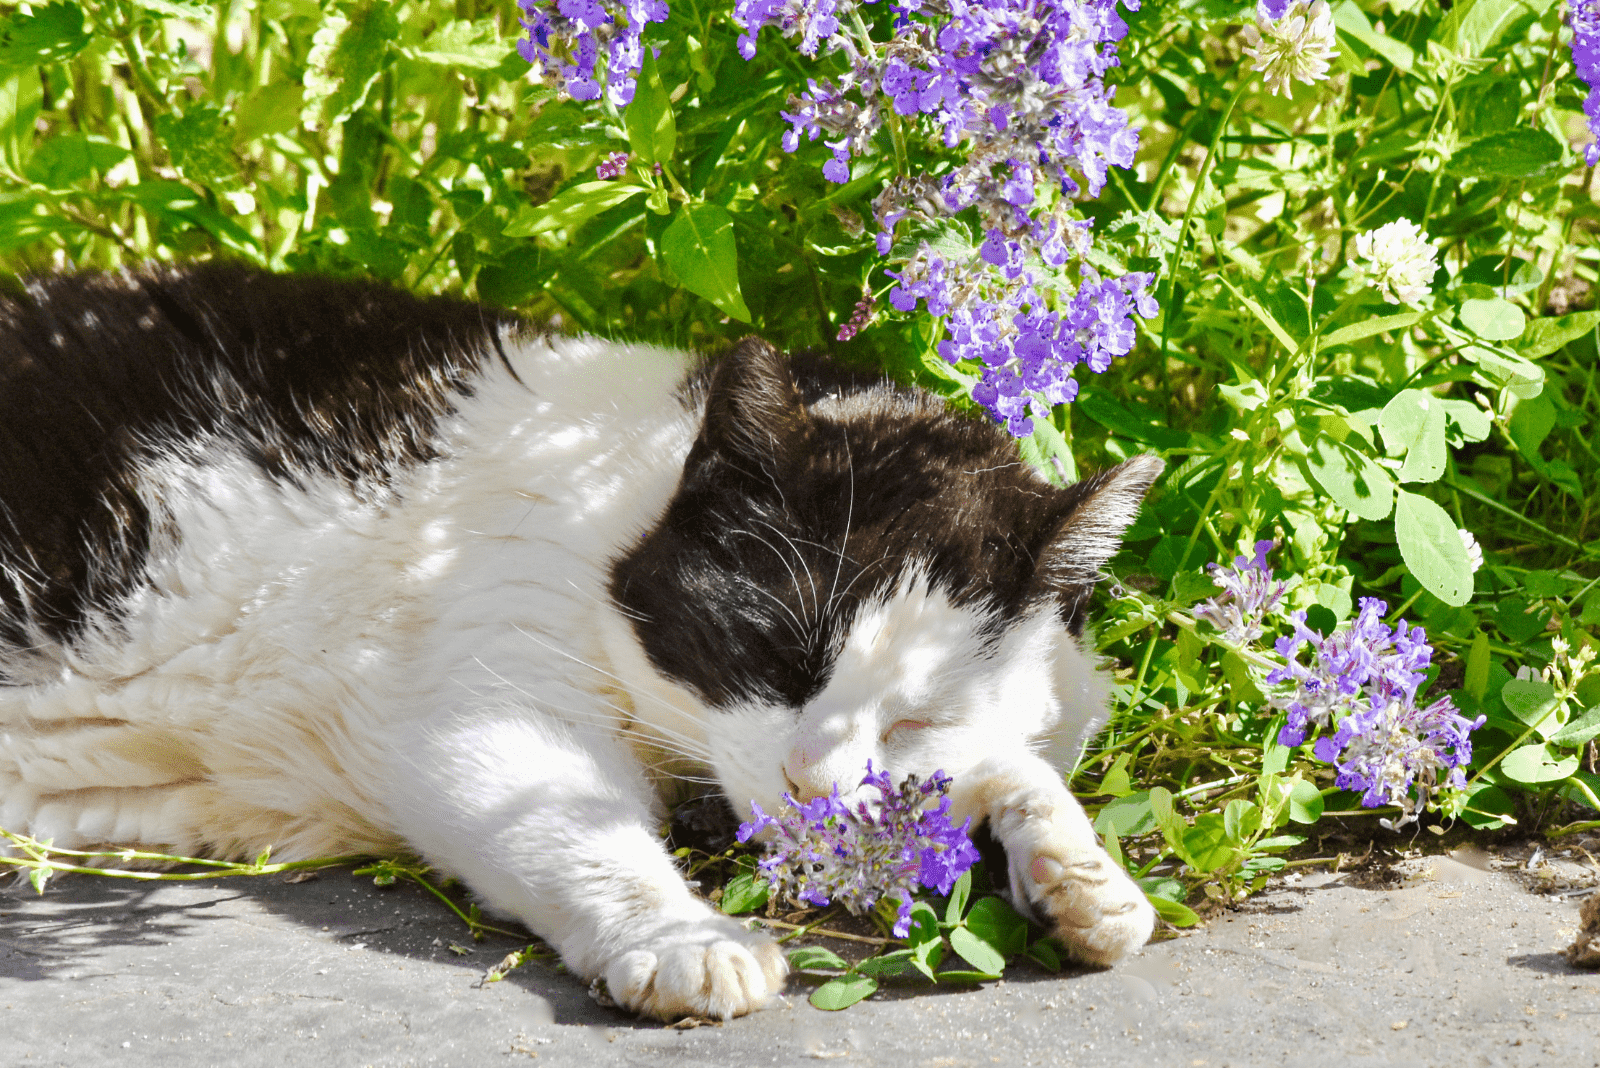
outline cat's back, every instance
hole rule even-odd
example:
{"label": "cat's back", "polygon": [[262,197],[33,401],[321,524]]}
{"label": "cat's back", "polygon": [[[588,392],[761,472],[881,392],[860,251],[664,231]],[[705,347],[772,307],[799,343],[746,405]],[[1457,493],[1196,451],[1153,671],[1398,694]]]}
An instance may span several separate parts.
{"label": "cat's back", "polygon": [[94,612],[111,610],[141,577],[164,520],[150,471],[165,459],[225,451],[277,483],[329,478],[368,496],[434,454],[436,425],[498,347],[511,321],[461,301],[417,299],[381,284],[278,276],[237,266],[218,264],[38,278],[0,306],[0,649],[71,640]]}

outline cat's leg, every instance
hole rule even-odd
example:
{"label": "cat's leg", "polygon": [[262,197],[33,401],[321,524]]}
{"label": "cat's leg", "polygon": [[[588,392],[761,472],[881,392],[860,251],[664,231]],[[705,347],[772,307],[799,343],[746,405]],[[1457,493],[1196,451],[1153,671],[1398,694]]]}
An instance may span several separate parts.
{"label": "cat's leg", "polygon": [[1141,888],[1103,849],[1083,809],[1052,766],[1030,753],[1011,757],[986,759],[954,781],[952,789],[952,817],[972,816],[974,824],[986,821],[991,832],[1006,848],[1013,901],[1047,925],[1077,960],[1109,966],[1148,941],[1156,917]]}
{"label": "cat's leg", "polygon": [[431,862],[462,878],[488,910],[515,917],[558,950],[569,968],[585,979],[604,978],[611,998],[633,1011],[668,1020],[690,1015],[729,1018],[757,1009],[782,988],[788,969],[779,947],[765,935],[753,933],[692,895],[654,830],[659,824],[650,787],[634,758],[607,732],[566,728],[523,708],[474,713],[415,734],[403,744],[402,773],[391,803],[398,829]]}

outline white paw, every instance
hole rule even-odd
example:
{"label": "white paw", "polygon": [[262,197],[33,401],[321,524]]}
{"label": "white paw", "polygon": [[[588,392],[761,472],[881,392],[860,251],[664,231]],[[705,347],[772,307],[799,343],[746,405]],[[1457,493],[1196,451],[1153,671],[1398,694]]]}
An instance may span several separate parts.
{"label": "white paw", "polygon": [[1049,840],[1012,856],[1010,870],[1013,894],[1025,900],[1077,960],[1099,965],[1111,965],[1149,940],[1156,914],[1139,886],[1096,844]]}
{"label": "white paw", "polygon": [[786,959],[777,944],[766,936],[748,932],[735,921],[718,917],[669,927],[646,942],[612,960],[602,972],[609,994],[619,1005],[641,1014],[667,1020],[696,1016],[727,1019],[757,1010],[782,988],[788,971]]}

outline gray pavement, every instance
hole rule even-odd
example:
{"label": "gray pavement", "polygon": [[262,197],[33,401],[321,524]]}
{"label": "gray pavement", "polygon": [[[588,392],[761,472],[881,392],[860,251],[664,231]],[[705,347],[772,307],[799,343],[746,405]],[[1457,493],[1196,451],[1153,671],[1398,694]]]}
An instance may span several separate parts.
{"label": "gray pavement", "polygon": [[140,884],[81,876],[55,881],[41,898],[25,885],[0,890],[0,1051],[5,1065],[442,1066],[500,1065],[789,1065],[826,1060],[875,1065],[1147,1065],[1201,1067],[1260,1065],[1600,1066],[1600,974],[1573,969],[1560,953],[1577,929],[1578,896],[1538,896],[1478,854],[1409,861],[1399,881],[1322,871],[1274,888],[1190,934],[1153,944],[1118,970],[1053,973],[1023,969],[985,988],[894,988],[841,1013],[821,1013],[806,1002],[807,985],[793,980],[782,1004],[725,1025],[674,1031],[595,1005],[580,982],[548,963],[532,962],[495,984],[480,983],[485,971],[522,943],[499,937],[475,944],[445,907],[413,884],[382,888],[341,868],[292,885],[275,878]]}

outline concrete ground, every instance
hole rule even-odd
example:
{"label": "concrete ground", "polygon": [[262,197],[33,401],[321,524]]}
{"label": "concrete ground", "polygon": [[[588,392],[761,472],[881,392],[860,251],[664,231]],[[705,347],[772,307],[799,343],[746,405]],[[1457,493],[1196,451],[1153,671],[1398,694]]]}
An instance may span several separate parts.
{"label": "concrete ground", "polygon": [[1397,874],[1315,872],[1273,888],[1189,934],[1152,944],[1118,970],[1051,973],[1023,968],[984,988],[887,988],[871,1000],[834,1014],[810,1007],[805,983],[792,981],[782,1004],[725,1025],[673,1031],[597,1005],[578,981],[548,963],[531,962],[497,983],[481,984],[485,971],[523,943],[497,936],[476,944],[444,906],[414,884],[382,888],[341,868],[295,884],[268,878],[144,884],[85,876],[59,879],[40,897],[24,884],[0,891],[0,1049],[8,1066],[342,1066],[625,1065],[790,1065],[822,1060],[885,1065],[1237,1066],[1600,1066],[1600,973],[1575,970],[1560,952],[1574,937],[1582,875],[1574,861],[1566,897],[1536,895],[1525,888],[1527,847],[1500,855],[1460,854],[1408,861]]}

